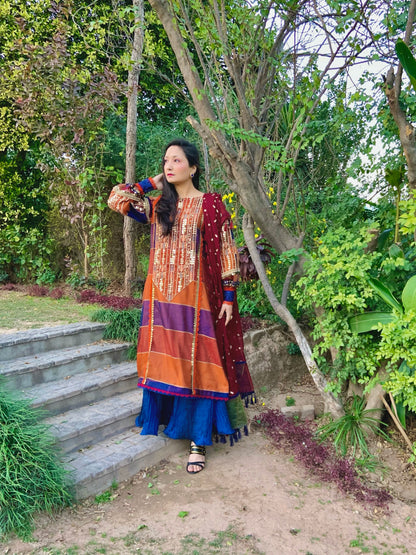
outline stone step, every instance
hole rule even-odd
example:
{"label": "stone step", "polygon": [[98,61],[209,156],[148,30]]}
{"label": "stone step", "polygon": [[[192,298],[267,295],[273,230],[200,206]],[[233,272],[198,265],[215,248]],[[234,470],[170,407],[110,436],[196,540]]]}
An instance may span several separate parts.
{"label": "stone step", "polygon": [[95,342],[102,339],[104,330],[106,325],[102,323],[81,322],[72,324],[28,330],[19,332],[0,335],[0,361],[12,360],[49,351],[67,348]]}
{"label": "stone step", "polygon": [[24,357],[11,361],[3,361],[0,365],[0,374],[7,378],[11,386],[22,391],[32,386],[43,383],[62,379],[66,377],[100,367],[125,361],[129,344],[116,342],[101,341],[97,343],[47,352],[37,355]]}
{"label": "stone step", "polygon": [[89,447],[135,426],[135,420],[141,408],[142,390],[137,388],[132,391],[114,396],[95,403],[62,413],[45,419],[45,423],[50,427],[50,431],[56,440],[63,453],[68,453]]}
{"label": "stone step", "polygon": [[78,408],[84,405],[97,402],[115,395],[135,390],[137,386],[137,373],[136,362],[126,362],[95,369],[68,377],[58,381],[44,383],[33,387],[23,392],[24,396],[32,400],[32,406],[44,408],[50,416]]}
{"label": "stone step", "polygon": [[135,420],[141,408],[142,392],[137,386],[136,362],[126,362],[128,343],[101,341],[105,325],[88,323],[76,324],[33,330],[0,336],[0,375],[6,376],[11,386],[22,391],[25,397],[31,399],[34,406],[44,408],[50,413],[45,420],[55,438],[64,462],[74,480],[76,498],[81,499],[101,493],[113,484],[129,479],[137,473],[180,451],[186,452],[189,442],[172,440],[161,434],[157,436],[141,436],[139,429],[135,427]]}
{"label": "stone step", "polygon": [[77,500],[83,499],[90,496],[99,494],[111,487],[113,483],[119,483],[132,477],[140,471],[150,467],[171,456],[180,452],[185,452],[189,447],[189,442],[184,440],[172,440],[161,434],[157,436],[141,436],[139,428],[133,428],[106,440],[101,442],[87,449],[65,456],[65,463],[70,472],[75,483],[75,495]]}

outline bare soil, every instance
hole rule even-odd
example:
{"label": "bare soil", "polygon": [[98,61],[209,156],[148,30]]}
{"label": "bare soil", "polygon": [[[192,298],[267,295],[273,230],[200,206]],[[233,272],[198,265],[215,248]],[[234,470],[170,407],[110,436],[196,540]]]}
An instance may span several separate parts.
{"label": "bare soil", "polygon": [[[368,476],[367,480],[371,485],[387,488],[394,497],[387,513],[373,507],[366,507],[341,494],[335,485],[320,482],[295,461],[291,453],[274,447],[255,422],[255,414],[270,407],[274,409],[289,392],[281,392],[277,395],[270,393],[260,398],[258,406],[249,408],[252,423],[250,434],[233,446],[218,444],[208,448],[206,469],[198,475],[188,475],[185,470],[187,457],[185,452],[139,474],[107,494],[108,501],[99,503],[91,498],[54,516],[39,515],[32,541],[26,543],[15,538],[0,546],[0,554],[20,554],[158,554],[205,555],[215,553],[285,555],[297,554],[310,555],[373,553],[385,554],[416,553],[416,483],[414,467],[407,465],[408,456],[401,445],[375,441],[373,446],[388,469]],[[316,394],[308,380],[292,386],[290,393],[299,405],[313,402]]]}

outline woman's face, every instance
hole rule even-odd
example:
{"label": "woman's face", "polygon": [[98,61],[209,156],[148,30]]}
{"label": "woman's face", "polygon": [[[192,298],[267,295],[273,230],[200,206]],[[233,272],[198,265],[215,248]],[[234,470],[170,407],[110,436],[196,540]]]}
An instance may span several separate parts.
{"label": "woman's face", "polygon": [[191,174],[196,173],[196,166],[189,166],[189,163],[182,148],[176,145],[174,146],[170,146],[167,150],[164,157],[164,165],[163,167],[165,176],[168,182],[176,186],[192,181]]}

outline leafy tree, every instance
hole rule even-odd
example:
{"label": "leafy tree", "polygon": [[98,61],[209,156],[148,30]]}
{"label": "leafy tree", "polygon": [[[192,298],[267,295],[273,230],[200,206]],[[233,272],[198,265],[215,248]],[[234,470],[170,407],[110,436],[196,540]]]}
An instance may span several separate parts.
{"label": "leafy tree", "polygon": [[[318,108],[324,109],[322,101],[333,93],[339,106],[344,106],[349,101],[337,91],[337,84],[351,63],[365,58],[365,53],[377,38],[367,32],[371,18],[380,12],[380,4],[371,1],[361,4],[354,2],[262,2],[252,5],[242,0],[232,2],[167,0],[149,0],[166,31],[198,117],[187,118],[209,147],[211,155],[221,162],[229,188],[238,195],[241,203],[278,253],[299,248],[304,240],[308,210],[304,191],[314,194],[312,187],[317,151],[333,126],[351,118],[352,112],[339,110],[338,117],[319,127]],[[277,304],[265,272],[260,272],[274,308],[283,317],[297,337],[307,365],[335,415],[342,412],[340,404],[325,394],[325,381],[313,360],[310,349],[297,324],[284,307]],[[255,228],[246,217],[246,240],[255,261],[255,237],[248,237]],[[293,210],[294,217],[287,218],[289,207]]]}

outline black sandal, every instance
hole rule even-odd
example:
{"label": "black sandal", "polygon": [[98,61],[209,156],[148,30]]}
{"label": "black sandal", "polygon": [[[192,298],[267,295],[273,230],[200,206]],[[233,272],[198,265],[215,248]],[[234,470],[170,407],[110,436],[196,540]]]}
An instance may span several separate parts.
{"label": "black sandal", "polygon": [[[186,468],[187,472],[191,474],[195,474],[200,472],[204,469],[205,465],[205,461],[196,461],[192,462],[188,462]],[[191,442],[189,454],[195,454],[200,455],[205,457],[206,455],[206,450],[204,446],[198,446],[192,443]],[[200,470],[189,471],[189,467],[191,466],[196,466],[200,468]]]}

